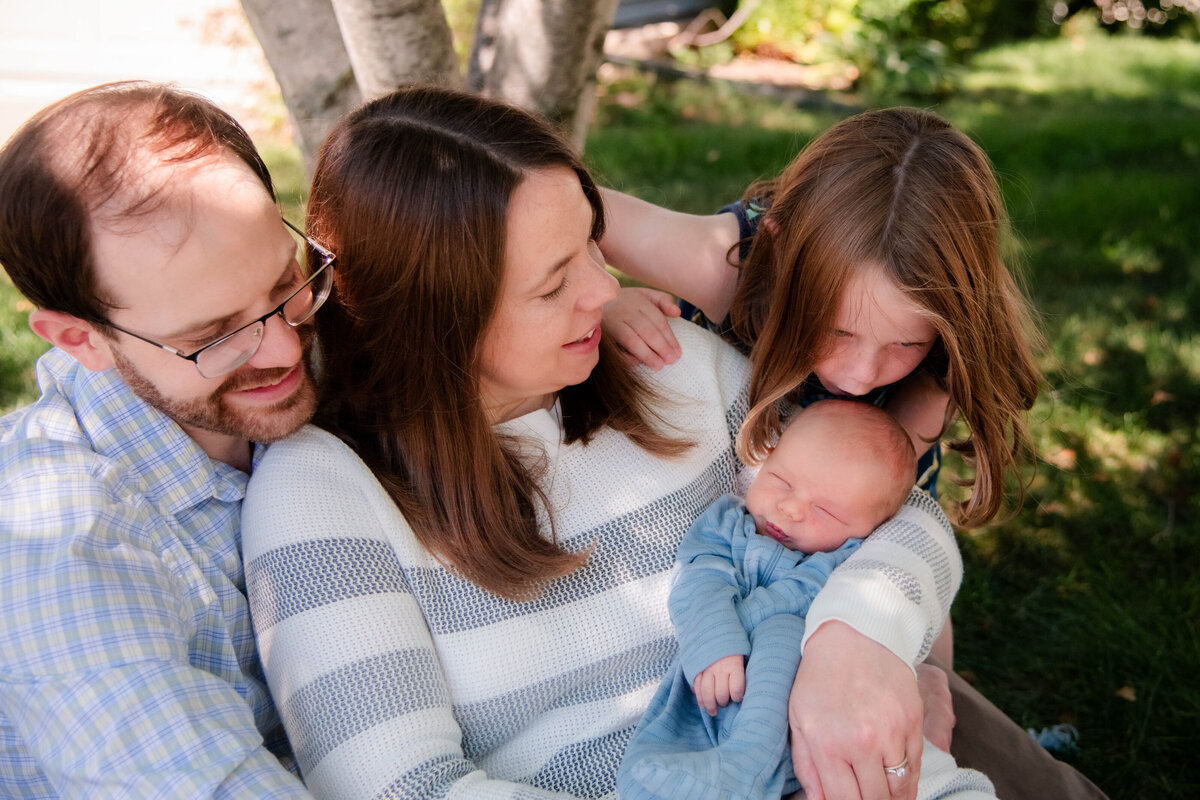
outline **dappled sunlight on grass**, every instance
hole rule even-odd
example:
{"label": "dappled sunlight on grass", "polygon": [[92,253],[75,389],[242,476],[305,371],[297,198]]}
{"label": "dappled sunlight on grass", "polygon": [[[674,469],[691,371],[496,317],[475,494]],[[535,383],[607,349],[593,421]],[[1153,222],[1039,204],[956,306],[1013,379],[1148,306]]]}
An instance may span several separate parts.
{"label": "dappled sunlight on grass", "polygon": [[1104,480],[1104,476],[1123,471],[1143,474],[1158,462],[1166,448],[1165,437],[1149,434],[1145,431],[1122,431],[1097,428],[1091,431],[1086,443],[1088,458],[1097,469],[1094,479]]}
{"label": "dappled sunlight on grass", "polygon": [[969,92],[1000,91],[1018,93],[1028,100],[1067,93],[1087,95],[1096,100],[1155,99],[1174,92],[1184,107],[1200,108],[1200,87],[1193,83],[1194,71],[1185,66],[1195,55],[1196,44],[1182,40],[1155,40],[1148,37],[1116,37],[1100,35],[1066,38],[1041,47],[1017,45],[996,48],[979,54],[962,80],[961,88]]}

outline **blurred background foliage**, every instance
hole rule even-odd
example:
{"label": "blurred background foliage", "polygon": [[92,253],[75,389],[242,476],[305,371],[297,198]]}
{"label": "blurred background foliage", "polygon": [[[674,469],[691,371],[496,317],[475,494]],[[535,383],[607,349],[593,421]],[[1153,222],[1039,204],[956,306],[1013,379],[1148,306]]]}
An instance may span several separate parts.
{"label": "blurred background foliage", "polygon": [[1091,27],[1112,34],[1200,39],[1200,1],[1187,0],[940,0],[745,0],[740,5],[750,14],[726,42],[709,46],[716,53],[704,60],[753,53],[808,64],[846,63],[857,75],[856,89],[877,93],[940,96],[954,89],[963,62],[982,48],[1035,38],[1045,39]]}

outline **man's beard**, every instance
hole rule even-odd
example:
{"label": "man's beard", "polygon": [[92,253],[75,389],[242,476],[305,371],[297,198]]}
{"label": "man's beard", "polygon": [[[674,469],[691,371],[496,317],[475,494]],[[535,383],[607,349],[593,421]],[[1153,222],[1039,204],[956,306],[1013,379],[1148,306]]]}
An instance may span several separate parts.
{"label": "man's beard", "polygon": [[316,407],[316,398],[310,363],[312,335],[302,337],[304,353],[299,364],[302,373],[300,385],[289,397],[273,405],[250,408],[235,407],[227,402],[227,395],[238,390],[275,383],[291,372],[293,368],[255,369],[240,369],[229,375],[216,390],[204,397],[181,400],[167,398],[114,347],[112,352],[116,368],[133,393],[149,405],[182,425],[257,442],[267,443],[279,440],[294,432],[311,419]]}

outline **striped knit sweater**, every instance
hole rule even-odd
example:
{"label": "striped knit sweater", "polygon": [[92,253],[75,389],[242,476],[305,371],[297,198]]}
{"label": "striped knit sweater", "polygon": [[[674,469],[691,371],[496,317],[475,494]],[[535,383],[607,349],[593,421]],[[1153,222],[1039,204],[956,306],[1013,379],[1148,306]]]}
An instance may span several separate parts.
{"label": "striped knit sweater", "polygon": [[[745,488],[732,443],[746,410],[747,363],[731,347],[693,325],[678,322],[674,328],[685,354],[676,364],[645,376],[670,400],[663,415],[697,444],[681,459],[656,459],[611,430],[602,431],[587,445],[564,445],[554,411],[538,411],[499,426],[543,447],[549,460],[545,484],[560,541],[569,548],[595,549],[583,568],[552,583],[540,598],[526,602],[507,601],[459,578],[421,548],[398,510],[358,458],[334,437],[312,426],[271,447],[253,477],[243,512],[243,544],[250,601],[265,670],[308,787],[320,798],[460,797],[483,798],[615,797],[615,772],[632,731],[677,651],[666,602],[675,550],[692,521],[721,494]],[[898,520],[885,525],[833,576],[809,616],[810,631],[826,619],[844,619],[913,663],[925,653],[945,617],[961,576],[961,564],[946,520],[932,503],[906,506]]]}

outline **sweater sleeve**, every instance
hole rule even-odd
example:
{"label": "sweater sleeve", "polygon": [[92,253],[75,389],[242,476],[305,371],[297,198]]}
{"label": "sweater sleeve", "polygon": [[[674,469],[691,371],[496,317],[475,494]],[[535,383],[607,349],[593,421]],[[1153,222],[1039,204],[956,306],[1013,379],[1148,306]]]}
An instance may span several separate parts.
{"label": "sweater sleeve", "polygon": [[442,666],[413,589],[425,565],[402,564],[392,540],[406,523],[363,463],[344,445],[325,432],[310,427],[271,448],[253,478],[244,509],[243,530],[248,592],[264,669],[307,786],[316,798],[369,798],[395,796],[464,797],[488,799],[563,797],[531,786],[490,779],[484,770],[465,756]]}
{"label": "sweater sleeve", "polygon": [[961,583],[963,566],[951,525],[939,505],[923,491],[915,488],[898,514],[875,530],[846,562],[836,570],[809,609],[804,643],[824,622],[839,620],[889,649],[912,667],[925,658],[949,615],[951,603]]}

